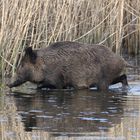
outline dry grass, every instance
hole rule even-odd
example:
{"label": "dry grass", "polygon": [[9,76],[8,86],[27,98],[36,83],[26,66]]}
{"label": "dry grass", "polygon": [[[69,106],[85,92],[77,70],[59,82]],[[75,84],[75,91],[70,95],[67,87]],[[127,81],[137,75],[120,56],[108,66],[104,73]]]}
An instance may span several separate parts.
{"label": "dry grass", "polygon": [[0,53],[1,67],[3,76],[14,73],[14,70],[17,63],[17,59],[19,59],[19,53],[23,51],[26,46],[31,46],[34,48],[45,47],[52,42],[58,41],[69,40],[79,41],[83,42],[92,43],[98,43],[105,44],[118,53],[122,53],[122,47],[125,48],[124,50],[129,53],[137,54],[139,52],[140,34],[139,36],[140,30],[140,7],[139,9],[140,1],[138,0],[133,1],[131,0],[99,0],[97,1],[91,0],[42,0],[1,0],[0,5],[0,48],[1,46]]}

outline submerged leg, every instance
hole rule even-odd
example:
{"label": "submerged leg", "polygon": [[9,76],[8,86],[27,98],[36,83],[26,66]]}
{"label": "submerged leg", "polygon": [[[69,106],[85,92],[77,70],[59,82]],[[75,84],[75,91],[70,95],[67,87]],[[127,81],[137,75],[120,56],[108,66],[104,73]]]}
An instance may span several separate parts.
{"label": "submerged leg", "polygon": [[97,89],[100,91],[107,91],[109,87],[109,84],[105,81],[100,82],[97,86]]}
{"label": "submerged leg", "polygon": [[115,78],[111,84],[112,86],[112,84],[116,84],[120,82],[121,82],[123,87],[126,86],[128,86],[127,78],[128,77],[124,74],[119,77]]}
{"label": "submerged leg", "polygon": [[38,84],[37,85],[37,89],[47,88],[48,89],[56,89],[56,87],[54,85],[43,82]]}

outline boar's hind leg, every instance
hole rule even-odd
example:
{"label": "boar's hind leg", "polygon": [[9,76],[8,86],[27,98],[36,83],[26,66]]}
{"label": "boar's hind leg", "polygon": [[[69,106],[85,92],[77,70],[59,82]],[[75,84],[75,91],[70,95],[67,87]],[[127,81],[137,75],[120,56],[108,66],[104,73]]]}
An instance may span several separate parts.
{"label": "boar's hind leg", "polygon": [[115,84],[121,82],[123,87],[128,86],[127,77],[124,73],[123,75],[122,75],[119,77],[115,78],[111,84]]}

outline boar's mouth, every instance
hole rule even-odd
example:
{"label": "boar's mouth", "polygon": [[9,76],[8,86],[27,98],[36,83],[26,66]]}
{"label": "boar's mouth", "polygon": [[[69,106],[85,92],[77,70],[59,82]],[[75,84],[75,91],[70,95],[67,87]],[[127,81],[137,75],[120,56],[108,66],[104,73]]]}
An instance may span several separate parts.
{"label": "boar's mouth", "polygon": [[10,88],[14,87],[19,86],[27,81],[23,79],[19,77],[19,78],[15,80],[9,84],[6,85]]}

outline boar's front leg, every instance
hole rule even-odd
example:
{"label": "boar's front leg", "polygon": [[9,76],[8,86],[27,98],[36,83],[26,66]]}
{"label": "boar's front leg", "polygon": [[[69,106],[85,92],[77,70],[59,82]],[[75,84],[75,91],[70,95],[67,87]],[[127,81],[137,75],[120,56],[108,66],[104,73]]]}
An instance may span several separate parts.
{"label": "boar's front leg", "polygon": [[47,88],[50,89],[56,89],[56,86],[53,85],[49,83],[42,82],[38,84],[37,85],[37,89]]}

